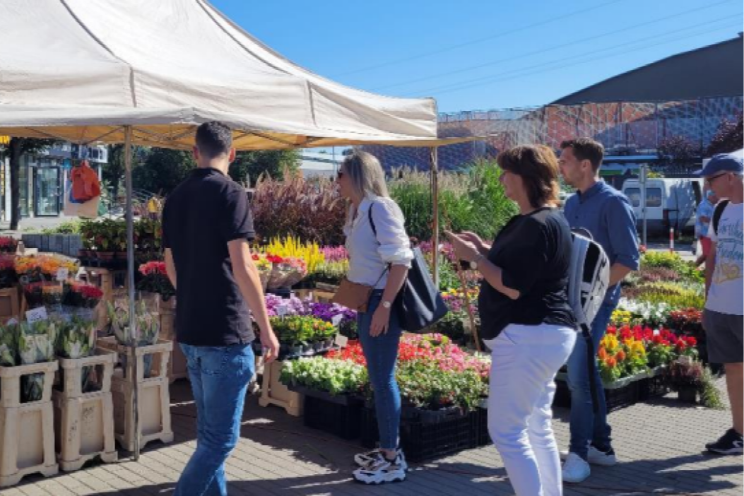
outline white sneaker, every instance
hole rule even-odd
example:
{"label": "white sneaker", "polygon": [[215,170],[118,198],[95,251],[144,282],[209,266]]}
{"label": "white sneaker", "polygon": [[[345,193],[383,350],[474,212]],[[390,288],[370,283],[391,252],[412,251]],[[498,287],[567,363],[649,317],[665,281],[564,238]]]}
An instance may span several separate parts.
{"label": "white sneaker", "polygon": [[[354,463],[363,469],[368,469],[384,457],[380,449],[377,448],[370,451],[354,455]],[[401,465],[406,472],[408,470],[408,466],[404,456],[401,450],[397,450],[401,458]]]}
{"label": "white sneaker", "polygon": [[608,452],[603,452],[594,447],[595,446],[590,445],[588,449],[588,461],[590,464],[608,467],[613,466],[617,464],[617,458],[613,449],[611,448]]}
{"label": "white sneaker", "polygon": [[354,471],[353,476],[356,481],[366,484],[375,484],[377,485],[390,482],[400,482],[405,480],[406,476],[405,460],[402,452],[398,450],[395,460],[389,461],[382,456],[375,461],[372,465],[366,468],[361,468]]}
{"label": "white sneaker", "polygon": [[578,455],[574,453],[569,453],[562,470],[562,477],[564,482],[571,483],[580,483],[587,479],[591,474],[591,469],[588,463]]}

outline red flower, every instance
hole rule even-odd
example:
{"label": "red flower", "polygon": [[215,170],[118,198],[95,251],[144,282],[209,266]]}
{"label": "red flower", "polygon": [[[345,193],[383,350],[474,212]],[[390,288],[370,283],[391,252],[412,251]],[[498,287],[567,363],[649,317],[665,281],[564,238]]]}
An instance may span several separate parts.
{"label": "red flower", "polygon": [[624,351],[622,350],[620,350],[615,356],[615,360],[616,358],[617,362],[621,362],[625,360],[626,359],[626,355]]}
{"label": "red flower", "polygon": [[695,337],[691,336],[687,336],[689,337],[686,337],[686,341],[687,345],[693,347],[697,345],[697,341]]}
{"label": "red flower", "polygon": [[606,334],[615,335],[617,334],[617,329],[614,325],[610,325],[607,327]]}
{"label": "red flower", "polygon": [[663,340],[662,336],[659,334],[653,336],[652,341],[655,344],[662,344]]}

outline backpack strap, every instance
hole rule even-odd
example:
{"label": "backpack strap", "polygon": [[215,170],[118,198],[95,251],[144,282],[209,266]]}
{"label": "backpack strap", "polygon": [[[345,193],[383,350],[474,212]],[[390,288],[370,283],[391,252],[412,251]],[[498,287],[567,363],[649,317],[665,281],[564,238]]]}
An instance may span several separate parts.
{"label": "backpack strap", "polygon": [[716,205],[713,216],[712,221],[714,232],[717,237],[718,233],[718,229],[721,217],[725,209],[729,202],[730,201],[726,199],[721,201]]}

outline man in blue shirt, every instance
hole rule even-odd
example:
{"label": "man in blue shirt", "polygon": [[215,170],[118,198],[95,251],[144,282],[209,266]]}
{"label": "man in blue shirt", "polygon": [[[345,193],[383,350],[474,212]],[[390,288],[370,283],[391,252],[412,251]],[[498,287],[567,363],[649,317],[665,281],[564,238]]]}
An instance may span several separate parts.
{"label": "man in blue shirt", "polygon": [[710,222],[713,216],[714,208],[718,201],[715,193],[706,186],[704,189],[704,197],[698,206],[696,213],[695,232],[696,242],[699,238],[701,246],[701,253],[696,260],[695,265],[699,266],[707,259],[711,246],[711,240],[708,236]]}
{"label": "man in blue shirt", "polygon": [[[559,161],[561,172],[566,183],[577,189],[577,193],[567,200],[564,212],[571,228],[582,228],[590,232],[594,240],[602,246],[611,263],[610,285],[603,303],[592,324],[591,334],[596,352],[620,297],[620,282],[632,271],[638,269],[640,259],[634,212],[626,196],[599,179],[599,171],[604,153],[603,145],[589,138],[575,139],[561,143],[562,154]],[[611,443],[604,392],[596,363],[594,368],[598,407],[595,415],[592,401],[585,339],[578,339],[568,363],[568,384],[571,391],[572,405],[570,421],[571,441],[563,471],[563,481],[579,483],[591,475],[590,463],[609,467],[617,462]]]}

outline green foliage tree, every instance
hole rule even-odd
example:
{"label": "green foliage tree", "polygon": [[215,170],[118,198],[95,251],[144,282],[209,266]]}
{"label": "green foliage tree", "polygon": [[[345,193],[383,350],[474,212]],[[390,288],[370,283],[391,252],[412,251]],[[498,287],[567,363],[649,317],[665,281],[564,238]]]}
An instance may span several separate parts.
{"label": "green foliage tree", "polygon": [[254,186],[259,178],[264,173],[275,179],[281,179],[285,172],[294,172],[298,170],[300,161],[299,151],[295,150],[273,150],[269,151],[256,151],[238,152],[236,159],[230,166],[229,170],[229,174],[232,179],[238,182],[246,182],[246,178],[250,178],[251,186]]}
{"label": "green foliage tree", "polygon": [[159,148],[152,148],[141,163],[133,168],[132,175],[134,188],[165,196],[171,192],[189,173],[196,165],[191,152]]}

